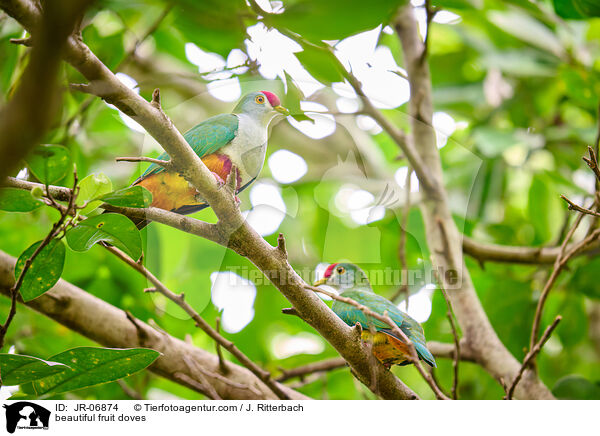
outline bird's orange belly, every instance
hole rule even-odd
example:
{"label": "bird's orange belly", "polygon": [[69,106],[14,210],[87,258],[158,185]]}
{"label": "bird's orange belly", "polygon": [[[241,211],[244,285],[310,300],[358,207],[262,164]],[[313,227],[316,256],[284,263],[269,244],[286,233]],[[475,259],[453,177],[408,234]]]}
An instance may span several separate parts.
{"label": "bird's orange belly", "polygon": [[368,343],[372,343],[372,351],[376,358],[385,365],[400,364],[409,360],[410,352],[408,347],[406,344],[394,337],[382,332],[377,332],[373,335],[369,330],[363,330],[361,337],[364,342]]}
{"label": "bird's orange belly", "polygon": [[150,191],[153,196],[151,206],[167,210],[175,210],[185,206],[200,204],[205,204],[202,200],[198,198],[198,193],[180,174],[163,171],[152,175],[140,181],[137,185],[142,186]]}

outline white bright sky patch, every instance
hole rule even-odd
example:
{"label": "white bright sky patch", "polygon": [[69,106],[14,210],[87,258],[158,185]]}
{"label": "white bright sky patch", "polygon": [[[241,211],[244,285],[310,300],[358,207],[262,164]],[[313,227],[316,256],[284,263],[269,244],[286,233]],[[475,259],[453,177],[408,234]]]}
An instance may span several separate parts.
{"label": "white bright sky patch", "polygon": [[261,236],[266,236],[274,233],[278,229],[286,214],[286,207],[278,187],[264,182],[257,182],[252,187],[250,193],[250,200],[253,207],[252,210],[243,213],[249,225],[255,229]]}
{"label": "white bright sky patch", "polygon": [[581,188],[588,192],[593,192],[595,188],[595,184],[596,180],[592,172],[579,169],[573,172],[573,180],[576,185]]}
{"label": "white bright sky patch", "polygon": [[[401,167],[394,173],[394,178],[396,182],[401,188],[405,187],[406,176],[408,171],[408,167]],[[413,170],[410,181],[411,187],[411,192],[418,192],[419,188],[419,183],[418,179],[416,175]]]}
{"label": "white bright sky patch", "polygon": [[283,359],[300,354],[319,354],[324,351],[325,347],[324,342],[319,336],[306,332],[302,332],[295,335],[289,335],[285,333],[279,333],[272,339],[271,346],[273,354],[277,359]]}
{"label": "white bright sky patch", "polygon": [[226,67],[233,70],[231,71],[236,74],[241,74],[245,73],[249,68],[245,66],[240,66],[246,62],[248,58],[246,54],[242,50],[238,49],[234,49],[230,51],[230,52],[227,58]]}
{"label": "white bright sky patch", "polygon": [[409,84],[406,79],[397,75],[392,71],[402,71],[396,63],[390,49],[385,46],[376,47],[381,30],[381,25],[377,28],[351,36],[339,42],[335,47],[335,54],[346,67],[352,71],[363,84],[363,91],[376,107],[389,109],[397,107],[407,102],[410,96]]}
{"label": "white bright sky patch", "polygon": [[433,19],[434,22],[442,24],[456,24],[460,22],[462,18],[458,15],[449,11],[444,10],[440,10],[442,11],[437,12]]}
{"label": "white bright sky patch", "polygon": [[234,77],[232,78],[223,80],[213,81],[207,84],[207,89],[210,94],[214,97],[222,101],[229,102],[237,101],[241,95],[241,88],[238,77]]}
{"label": "white bright sky patch", "polygon": [[310,118],[314,119],[314,123],[307,121],[301,121],[299,122],[290,117],[287,118],[290,124],[308,137],[315,139],[322,139],[334,133],[336,129],[336,124],[333,115],[317,113],[323,111],[327,111],[327,108],[323,105],[315,102],[303,101],[299,103],[301,108]]}
{"label": "white bright sky patch", "polygon": [[432,306],[431,298],[436,288],[434,284],[427,284],[416,293],[409,297],[408,308],[408,312],[406,309],[406,301],[402,301],[398,306],[398,308],[406,313],[420,323],[427,321],[431,314]]}
{"label": "white bright sky patch", "polygon": [[346,82],[338,82],[332,83],[332,87],[333,91],[341,97],[350,98],[350,99],[354,99],[358,98],[354,90],[351,86],[350,84],[345,81]]}
{"label": "white bright sky patch", "polygon": [[185,53],[188,60],[193,64],[197,66],[200,73],[207,73],[223,69],[226,65],[226,63],[222,56],[215,53],[206,52],[193,43],[185,43]]}
{"label": "white bright sky patch", "polygon": [[359,128],[363,130],[368,131],[373,134],[381,133],[382,129],[376,121],[372,117],[365,115],[358,115],[356,118],[356,122]]}
{"label": "white bright sky patch", "polygon": [[256,2],[265,12],[272,13],[282,13],[284,9],[283,8],[283,2],[281,1],[258,0],[256,0],[256,1]]}
{"label": "white bright sky patch", "polygon": [[222,313],[222,325],[224,330],[229,333],[236,333],[242,330],[254,317],[254,311],[253,306],[256,295],[256,286],[251,282],[230,271],[224,271],[222,272],[213,272],[210,277],[212,285],[211,290],[211,299],[213,303]]}
{"label": "white bright sky patch", "polygon": [[294,182],[298,180],[306,174],[308,168],[304,159],[300,156],[288,150],[282,149],[275,152],[268,158],[268,165],[272,175],[275,180],[280,183],[286,184]]}
{"label": "white bright sky patch", "polygon": [[26,180],[28,176],[28,172],[27,168],[22,168],[18,173],[16,177],[17,179]]}
{"label": "white bright sky patch", "polygon": [[336,100],[336,106],[338,110],[342,113],[353,113],[359,110],[359,103],[357,99],[345,98],[346,97],[341,97]]}
{"label": "white bright sky patch", "polygon": [[309,74],[294,55],[294,53],[302,51],[301,46],[297,43],[274,29],[267,29],[262,22],[247,28],[247,32],[251,39],[246,39],[247,52],[251,59],[258,61],[259,65],[259,72],[264,78],[272,80],[279,76],[284,82],[286,80],[284,69],[291,76],[295,83],[305,95],[307,97],[324,86]]}
{"label": "white bright sky patch", "polygon": [[424,8],[422,7],[416,7],[418,8],[414,8],[414,15],[416,20],[418,24],[418,29],[422,40],[424,40],[424,36],[426,35],[427,31],[427,25],[426,12]]}
{"label": "white bright sky patch", "polygon": [[440,148],[444,147],[446,145],[448,137],[452,135],[456,129],[456,123],[454,119],[448,114],[444,112],[434,112],[432,119],[432,123],[435,130],[437,147]]}
{"label": "white bright sky patch", "polygon": [[[113,109],[118,111],[119,116],[125,125],[129,128],[137,132],[141,133],[145,133],[144,128],[134,120],[117,109],[114,105],[106,103],[109,107]],[[139,94],[139,90],[137,81],[129,75],[123,73],[117,72],[116,76],[118,80],[130,89]]]}
{"label": "white bright sky patch", "polygon": [[385,214],[385,207],[373,204],[375,200],[374,196],[370,192],[356,188],[350,185],[344,185],[337,193],[334,201],[336,206],[339,210],[348,214],[356,224],[365,225],[382,219]]}
{"label": "white bright sky patch", "polygon": [[383,28],[383,32],[390,35],[393,34],[394,31],[392,27],[388,25]]}
{"label": "white bright sky patch", "polygon": [[128,75],[124,73],[119,72],[115,74],[117,75],[116,76],[119,80],[122,83],[130,89],[134,90],[135,92],[139,94],[139,89],[136,89],[138,85],[137,81],[135,79]]}

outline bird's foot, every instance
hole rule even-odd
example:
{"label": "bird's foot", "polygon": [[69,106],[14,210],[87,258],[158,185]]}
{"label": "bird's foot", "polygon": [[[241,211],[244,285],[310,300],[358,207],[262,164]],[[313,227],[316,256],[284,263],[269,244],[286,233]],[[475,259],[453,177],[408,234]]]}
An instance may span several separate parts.
{"label": "bird's foot", "polygon": [[233,165],[227,177],[226,183],[229,190],[234,196],[240,190],[241,186],[241,177],[239,169],[234,165]]}
{"label": "bird's foot", "polygon": [[213,176],[214,176],[217,183],[219,189],[226,185],[226,181],[223,180],[217,173],[213,172],[212,171]]}

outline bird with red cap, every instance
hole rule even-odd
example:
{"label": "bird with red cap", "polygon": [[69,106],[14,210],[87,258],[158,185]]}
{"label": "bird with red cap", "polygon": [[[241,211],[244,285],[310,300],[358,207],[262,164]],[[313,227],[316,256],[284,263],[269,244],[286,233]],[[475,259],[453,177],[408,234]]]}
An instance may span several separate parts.
{"label": "bird with red cap", "polygon": [[[217,115],[207,119],[185,133],[184,137],[194,151],[213,174],[219,184],[224,184],[233,168],[236,168],[236,193],[242,191],[256,179],[262,169],[265,157],[268,137],[268,125],[277,114],[289,115],[289,111],[282,106],[279,98],[274,93],[267,91],[259,91],[250,93],[242,97],[231,113]],[[197,191],[179,173],[167,171],[161,166],[153,163],[146,170],[133,184],[148,189],[153,195],[151,206],[183,214],[190,214],[209,206]],[[148,220],[140,219],[135,223],[140,229],[148,224]],[[164,153],[157,158],[164,161],[170,160],[168,154]]]}

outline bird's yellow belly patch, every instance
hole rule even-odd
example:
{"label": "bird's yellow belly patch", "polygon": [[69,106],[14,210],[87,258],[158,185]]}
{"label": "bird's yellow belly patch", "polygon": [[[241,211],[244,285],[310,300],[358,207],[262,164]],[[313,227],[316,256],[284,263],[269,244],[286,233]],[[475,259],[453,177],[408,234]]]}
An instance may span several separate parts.
{"label": "bird's yellow belly patch", "polygon": [[163,171],[152,175],[140,181],[137,185],[142,186],[150,191],[154,197],[151,206],[167,210],[175,210],[181,207],[190,205],[203,204],[203,202],[198,200],[197,195],[198,193],[180,174]]}
{"label": "bird's yellow belly patch", "polygon": [[377,332],[373,335],[369,330],[363,330],[361,337],[363,341],[367,343],[372,342],[373,348],[373,353],[378,360],[387,365],[396,364],[400,364],[408,360],[410,355],[409,350],[406,344],[394,337],[382,332]]}

